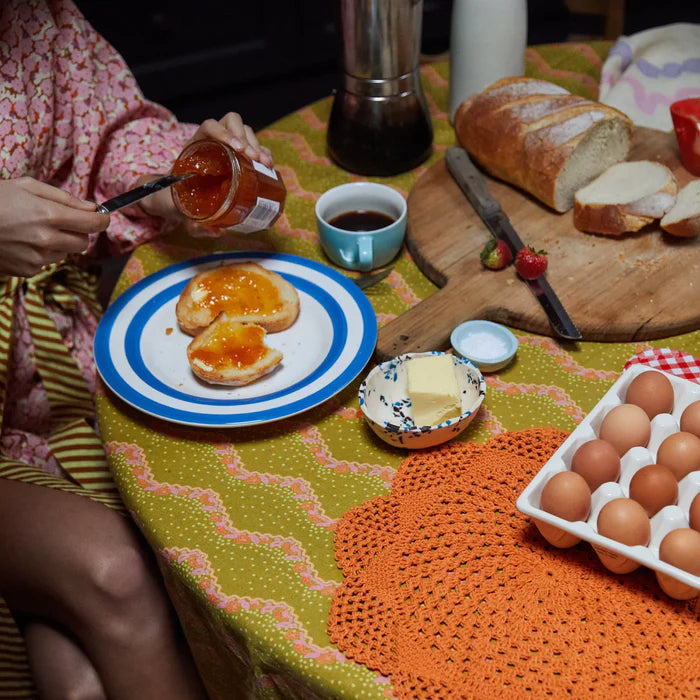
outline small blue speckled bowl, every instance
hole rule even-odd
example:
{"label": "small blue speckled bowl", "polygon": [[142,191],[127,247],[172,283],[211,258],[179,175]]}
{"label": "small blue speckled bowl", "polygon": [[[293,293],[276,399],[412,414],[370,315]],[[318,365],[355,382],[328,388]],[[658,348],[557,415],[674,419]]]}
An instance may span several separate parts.
{"label": "small blue speckled bowl", "polygon": [[441,444],[459,435],[474,418],[485,396],[485,380],[477,366],[467,359],[450,354],[455,366],[458,383],[462,398],[462,414],[458,417],[433,426],[416,426],[411,416],[411,403],[407,393],[406,363],[410,358],[431,355],[448,354],[438,352],[404,354],[378,365],[371,370],[359,388],[359,403],[368,424],[377,435],[391,445],[402,448],[419,449]]}

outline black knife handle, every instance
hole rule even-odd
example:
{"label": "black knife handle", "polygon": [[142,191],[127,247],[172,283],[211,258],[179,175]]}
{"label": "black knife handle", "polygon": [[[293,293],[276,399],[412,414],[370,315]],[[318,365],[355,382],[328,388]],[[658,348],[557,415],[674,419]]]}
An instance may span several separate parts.
{"label": "black knife handle", "polygon": [[489,220],[501,213],[502,209],[498,201],[489,193],[482,176],[475,168],[466,151],[462,147],[451,146],[446,149],[445,160],[448,169],[482,220]]}

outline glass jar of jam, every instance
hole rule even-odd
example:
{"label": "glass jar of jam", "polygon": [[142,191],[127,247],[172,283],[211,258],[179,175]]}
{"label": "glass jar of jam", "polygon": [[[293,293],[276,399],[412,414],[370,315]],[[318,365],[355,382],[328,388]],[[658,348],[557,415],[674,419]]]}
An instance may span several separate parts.
{"label": "glass jar of jam", "polygon": [[204,139],[192,143],[185,147],[177,159],[172,169],[173,174],[191,173],[193,175],[171,187],[174,204],[183,215],[208,227],[225,228],[243,233],[249,233],[269,228],[282,213],[286,196],[286,188],[279,173],[216,140]]}

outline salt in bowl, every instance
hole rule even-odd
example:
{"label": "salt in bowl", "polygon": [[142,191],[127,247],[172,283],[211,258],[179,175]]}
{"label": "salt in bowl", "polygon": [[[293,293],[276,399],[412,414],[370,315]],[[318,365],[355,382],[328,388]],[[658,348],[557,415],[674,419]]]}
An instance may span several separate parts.
{"label": "salt in bowl", "polygon": [[378,436],[391,445],[402,448],[419,449],[443,443],[462,433],[473,419],[484,399],[486,387],[484,377],[474,363],[464,358],[449,354],[455,366],[457,381],[462,400],[462,412],[459,417],[431,426],[416,426],[411,416],[411,403],[407,390],[407,380],[406,363],[413,357],[429,355],[448,354],[439,352],[406,353],[375,366],[359,387],[359,403],[367,423]]}
{"label": "salt in bowl", "polygon": [[500,324],[484,320],[473,320],[462,323],[451,332],[451,344],[455,351],[461,356],[474,362],[482,372],[494,372],[504,367],[513,359],[518,346],[518,342],[515,336],[506,328]]}

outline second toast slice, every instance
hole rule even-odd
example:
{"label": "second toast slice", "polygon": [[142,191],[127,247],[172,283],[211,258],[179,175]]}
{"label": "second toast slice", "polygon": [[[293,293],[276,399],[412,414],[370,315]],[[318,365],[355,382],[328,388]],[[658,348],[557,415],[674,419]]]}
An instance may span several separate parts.
{"label": "second toast slice", "polygon": [[229,317],[222,312],[209,326],[192,340],[187,349],[187,355],[192,371],[199,377],[207,382],[235,386],[248,384],[271,372],[282,360],[283,356],[281,352],[265,345],[266,330],[257,324],[242,323]]}

